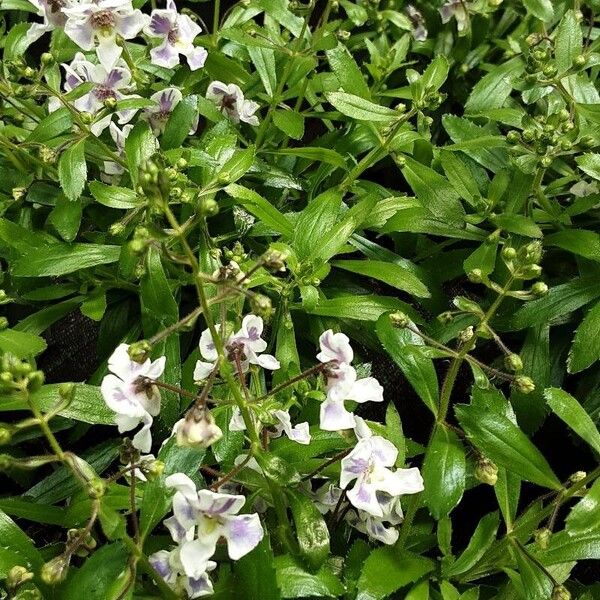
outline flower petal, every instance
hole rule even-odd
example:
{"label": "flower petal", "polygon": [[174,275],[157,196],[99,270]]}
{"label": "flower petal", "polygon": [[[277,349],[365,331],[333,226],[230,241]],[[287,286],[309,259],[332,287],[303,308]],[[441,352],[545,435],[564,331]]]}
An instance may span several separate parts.
{"label": "flower petal", "polygon": [[244,496],[217,493],[207,489],[203,489],[198,492],[198,507],[200,511],[212,516],[233,515],[237,514],[244,505],[246,500]]}
{"label": "flower petal", "polygon": [[317,355],[317,359],[321,362],[327,362],[335,360],[339,363],[351,363],[353,359],[353,351],[350,345],[348,337],[342,333],[334,333],[330,328],[320,336],[319,341],[321,351]]}
{"label": "flower petal", "polygon": [[320,428],[325,431],[335,431],[355,428],[355,420],[354,415],[345,408],[343,401],[335,401],[327,399],[321,404],[320,411]]}
{"label": "flower petal", "polygon": [[264,537],[264,532],[258,514],[254,513],[249,515],[240,515],[228,518],[223,531],[223,535],[227,539],[229,556],[232,560],[236,560],[247,554],[257,546]]}

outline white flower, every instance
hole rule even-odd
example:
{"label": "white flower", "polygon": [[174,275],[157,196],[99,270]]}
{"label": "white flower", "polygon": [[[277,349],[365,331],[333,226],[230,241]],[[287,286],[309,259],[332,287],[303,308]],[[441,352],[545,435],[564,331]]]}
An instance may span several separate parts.
{"label": "white flower", "polygon": [[[109,131],[116,147],[116,152],[118,156],[123,157],[125,145],[125,141],[133,128],[133,124],[126,124],[120,130],[114,122],[110,122],[109,127]],[[122,165],[113,161],[104,161],[104,173],[107,175],[119,175],[123,173],[125,169]]]}
{"label": "white flower", "polygon": [[208,560],[213,556],[218,540],[222,537],[226,539],[229,557],[233,560],[241,558],[257,546],[265,535],[257,513],[238,515],[246,500],[243,496],[217,493],[206,489],[197,490],[193,480],[181,473],[176,473],[166,478],[166,485],[176,490],[173,500],[173,516],[166,520],[165,524],[176,542],[180,543],[180,559],[185,573],[188,577],[197,578],[205,572]]}
{"label": "white flower", "polygon": [[449,22],[453,16],[456,18],[458,32],[462,32],[465,31],[468,25],[468,12],[464,0],[448,0],[443,6],[438,9],[443,23],[445,24]]}
{"label": "white flower", "polygon": [[330,482],[326,483],[317,490],[314,495],[316,508],[323,515],[333,510],[339,503],[342,492],[341,488]]}
{"label": "white flower", "polygon": [[[155,136],[157,136],[164,132],[166,124],[174,109],[182,99],[182,94],[180,90],[176,88],[166,88],[152,95],[149,99],[155,102],[155,106],[144,109],[141,116],[149,122]],[[193,135],[197,129],[198,123],[198,114],[196,117],[189,131],[189,135]]]}
{"label": "white flower", "polygon": [[222,431],[215,422],[214,418],[209,410],[202,408],[194,408],[187,413],[185,417],[177,422],[173,429],[173,433],[176,437],[177,443],[180,446],[201,447],[205,448],[211,445],[217,441],[222,437]]}
{"label": "white flower", "polygon": [[206,98],[214,102],[222,113],[235,123],[242,121],[254,126],[259,125],[259,120],[254,114],[259,107],[258,103],[251,101],[245,99],[242,90],[235,84],[226,84],[219,81],[213,81],[208,87],[206,94]]}
{"label": "white flower", "polygon": [[211,561],[207,561],[205,567],[205,571],[195,578],[188,577],[185,573],[180,556],[180,548],[178,547],[170,551],[162,550],[149,556],[149,561],[152,566],[171,588],[178,592],[182,589],[186,591],[188,599],[193,599],[212,594],[213,592],[213,585],[209,577],[208,573],[216,568],[217,563]]}
{"label": "white flower", "polygon": [[[77,53],[70,65],[63,64],[65,75],[64,90],[68,92],[87,82],[95,84],[90,91],[73,101],[73,107],[80,111],[94,114],[102,109],[106,100],[110,98],[117,101],[140,96],[124,94],[129,90],[131,79],[131,74],[125,63],[121,61],[109,71],[101,65],[96,65],[86,60],[82,53]],[[90,125],[91,132],[98,136],[111,123],[111,114]],[[135,114],[136,110],[117,111],[118,123],[122,125],[131,120]],[[51,112],[62,105],[57,101],[48,106]]]}
{"label": "white flower", "polygon": [[201,28],[189,16],[178,14],[174,0],[167,0],[167,8],[153,10],[149,22],[144,29],[145,35],[164,39],[158,47],[152,49],[150,53],[153,64],[167,68],[173,68],[180,63],[179,54],[186,56],[188,64],[191,70],[197,70],[203,66],[207,57],[207,52],[204,47],[194,46],[193,41],[201,32]]}
{"label": "white flower", "polygon": [[417,468],[392,470],[388,467],[394,467],[398,452],[391,442],[380,436],[374,436],[364,421],[359,417],[355,417],[357,424],[355,432],[359,441],[355,447],[341,462],[340,486],[345,490],[352,481],[356,480],[354,487],[347,492],[348,499],[355,507],[377,517],[383,517],[384,513],[377,497],[377,491],[385,492],[393,497],[405,494],[413,494],[423,490],[423,480]]}
{"label": "white flower", "polygon": [[94,49],[96,39],[98,40],[97,55],[100,62],[106,69],[110,69],[114,66],[121,55],[122,49],[117,43],[117,35],[124,39],[131,39],[136,37],[145,25],[146,19],[140,10],[134,9],[130,0],[95,0],[91,2],[85,2],[63,9],[68,18],[64,28],[66,34],[83,50],[90,51]]}
{"label": "white flower", "polygon": [[[267,342],[261,338],[264,327],[262,318],[251,314],[244,316],[241,329],[236,333],[229,337],[225,343],[225,348],[232,361],[235,352],[239,357],[243,373],[247,371],[251,363],[270,370],[276,370],[280,368],[280,364],[274,356],[262,353],[267,347]],[[208,377],[215,367],[218,355],[210,330],[206,329],[201,335],[199,345],[201,357],[206,360],[197,360],[193,376],[194,381],[200,381]]]}
{"label": "white flower", "polygon": [[[292,426],[290,416],[288,411],[280,410],[275,410],[272,414],[278,422],[275,426],[275,432],[269,434],[274,438],[278,437],[285,433],[289,439],[300,444],[306,445],[310,443],[311,439],[308,421]],[[234,407],[233,413],[228,426],[230,431],[244,431],[246,426],[241,413],[238,407]]]}
{"label": "white flower", "polygon": [[379,402],[383,401],[383,388],[375,378],[371,377],[357,379],[357,372],[349,363],[353,360],[354,354],[346,335],[328,330],[319,337],[320,351],[316,358],[323,363],[332,363],[325,369],[327,396],[320,409],[320,428],[327,431],[334,431],[355,428],[355,416],[345,408],[344,401],[349,400],[361,403],[370,401]]}
{"label": "white flower", "polygon": [[160,395],[158,389],[152,385],[152,380],[158,379],[163,373],[166,359],[164,356],[154,361],[148,359],[142,363],[133,362],[128,354],[128,344],[120,344],[108,360],[108,367],[111,373],[105,376],[101,385],[101,392],[106,403],[116,414],[115,421],[120,433],[132,430],[142,422],[143,427],[134,437],[132,441],[134,447],[145,453],[149,452],[152,444],[150,429],[154,418],[160,411]]}
{"label": "white flower", "polygon": [[63,27],[66,22],[66,16],[62,10],[69,7],[73,4],[70,0],[29,0],[37,9],[37,15],[43,17],[43,23],[33,23],[27,33],[27,38],[30,44],[39,39],[44,33],[51,31],[58,27]]}
{"label": "white flower", "polygon": [[347,520],[358,530],[366,534],[371,538],[379,541],[387,545],[393,545],[397,540],[399,536],[399,532],[394,526],[402,522],[403,518],[403,514],[400,502],[400,497],[393,497],[388,494],[377,492],[377,499],[381,508],[383,513],[381,517],[376,517],[364,511],[349,511],[347,515]]}
{"label": "white flower", "polygon": [[422,13],[410,4],[406,6],[406,12],[413,25],[413,36],[415,40],[421,42],[426,41],[428,36],[428,32],[426,28],[424,19]]}

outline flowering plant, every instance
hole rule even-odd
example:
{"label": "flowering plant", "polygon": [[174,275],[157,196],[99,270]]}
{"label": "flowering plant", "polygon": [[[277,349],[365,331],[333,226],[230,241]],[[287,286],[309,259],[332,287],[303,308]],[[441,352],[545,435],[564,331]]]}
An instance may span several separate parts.
{"label": "flowering plant", "polygon": [[130,599],[215,597],[247,600],[295,598],[476,600],[480,598],[590,600],[598,590],[585,561],[600,558],[600,434],[597,427],[600,305],[598,207],[600,172],[598,0],[449,0],[394,2],[371,0],[244,0],[226,5],[132,0],[0,0],[3,33],[0,72],[0,433],[0,597]]}

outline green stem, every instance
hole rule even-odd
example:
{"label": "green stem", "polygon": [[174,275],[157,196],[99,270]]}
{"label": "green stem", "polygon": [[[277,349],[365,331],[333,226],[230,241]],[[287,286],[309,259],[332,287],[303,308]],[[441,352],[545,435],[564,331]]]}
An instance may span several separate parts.
{"label": "green stem", "polygon": [[411,496],[408,502],[408,506],[396,545],[396,549],[400,550],[404,548],[409,536],[416,513],[419,507],[421,493],[418,493]]}

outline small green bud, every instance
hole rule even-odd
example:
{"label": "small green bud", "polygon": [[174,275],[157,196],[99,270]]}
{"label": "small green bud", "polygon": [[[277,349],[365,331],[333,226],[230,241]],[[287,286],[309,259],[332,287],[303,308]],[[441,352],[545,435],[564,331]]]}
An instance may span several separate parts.
{"label": "small green bud", "polygon": [[511,371],[516,372],[523,370],[523,364],[522,360],[518,354],[512,353],[505,357],[504,361],[507,369]]}
{"label": "small green bud", "polygon": [[349,39],[351,35],[349,31],[345,30],[338,30],[337,35],[337,36],[340,40],[345,41]]}
{"label": "small green bud", "polygon": [[11,441],[12,437],[12,433],[11,429],[8,425],[2,424],[0,424],[0,446],[8,444]]}
{"label": "small green bud", "polygon": [[51,65],[55,62],[52,54],[48,52],[42,53],[42,54],[40,58],[42,65],[46,66],[50,66]]}
{"label": "small green bud", "polygon": [[40,576],[43,582],[49,585],[55,585],[63,581],[66,577],[68,570],[70,560],[70,556],[59,555],[59,556],[45,563],[41,569]]}
{"label": "small green bud", "polygon": [[394,328],[402,329],[408,327],[411,322],[408,316],[404,313],[400,311],[396,311],[398,312],[390,313],[389,318],[391,323]]}
{"label": "small green bud", "polygon": [[470,341],[474,336],[474,330],[473,326],[470,326],[459,332],[458,336],[458,340],[462,343],[465,343]]}
{"label": "small green bud", "polygon": [[571,600],[571,594],[565,586],[561,584],[556,584],[552,591],[551,600]]}
{"label": "small green bud", "polygon": [[543,73],[545,77],[550,78],[555,76],[557,72],[557,67],[554,65],[548,65],[543,69]]}
{"label": "small green bud", "polygon": [[88,496],[92,499],[99,499],[104,495],[106,490],[106,484],[102,479],[94,478],[88,482],[87,490]]}
{"label": "small green bud", "polygon": [[160,477],[164,471],[165,467],[165,463],[160,460],[152,460],[148,461],[144,461],[141,466],[142,471],[147,478],[151,481],[156,479]]}
{"label": "small green bud", "polygon": [[577,471],[570,476],[568,481],[570,485],[573,485],[582,481],[587,477],[587,473],[584,471]]}
{"label": "small green bud", "polygon": [[529,264],[531,265],[526,265],[521,268],[518,275],[524,279],[531,279],[538,278],[542,273],[542,267],[537,264]]}
{"label": "small green bud", "polygon": [[36,75],[36,71],[33,68],[29,67],[25,67],[22,72],[22,76],[29,79],[33,79]]}
{"label": "small green bud", "polygon": [[543,61],[547,60],[548,56],[548,55],[547,51],[539,49],[536,49],[532,54],[533,58],[537,61]]}
{"label": "small green bud", "polygon": [[27,188],[25,187],[14,187],[16,188],[12,188],[12,196],[15,201],[18,201],[22,199],[26,196],[27,192]]}
{"label": "small green bud", "polygon": [[39,370],[31,372],[28,377],[28,390],[33,392],[41,388],[44,382],[45,378],[44,373]]}
{"label": "small green bud", "polygon": [[12,373],[8,371],[3,371],[0,375],[0,382],[4,384],[8,384],[12,383],[14,379]]}
{"label": "small green bud", "polygon": [[517,256],[517,252],[515,248],[509,246],[505,246],[502,250],[502,255],[503,259],[507,261],[511,261],[515,260]]}
{"label": "small green bud", "polygon": [[564,108],[558,112],[558,117],[561,122],[567,122],[570,118],[570,111]]}
{"label": "small green bud", "polygon": [[566,151],[568,151],[572,149],[573,145],[571,141],[567,139],[563,139],[562,141],[561,139],[560,146],[561,150]]}
{"label": "small green bud", "polygon": [[535,385],[533,381],[530,377],[524,376],[517,376],[514,381],[514,385],[518,392],[525,394],[529,394],[535,390]]}
{"label": "small green bud", "polygon": [[262,262],[265,267],[266,268],[274,272],[284,272],[286,269],[285,261],[287,258],[287,254],[283,252],[273,249],[269,249],[262,255]]}
{"label": "small green bud", "polygon": [[449,311],[445,311],[437,316],[438,321],[443,324],[446,324],[451,323],[454,319],[454,315]]}
{"label": "small green bud", "polygon": [[531,289],[531,293],[535,295],[540,297],[545,295],[547,294],[549,289],[546,283],[539,281],[532,285]]}
{"label": "small green bud", "polygon": [[134,239],[129,242],[128,246],[131,252],[135,254],[139,254],[143,252],[145,249],[146,245],[144,241],[140,239]]}
{"label": "small green bud", "polygon": [[406,158],[402,155],[396,155],[395,157],[395,161],[399,168],[401,168],[405,167],[406,163]]}
{"label": "small green bud", "polygon": [[535,135],[535,131],[532,129],[525,129],[522,134],[523,139],[527,142],[530,142],[534,140],[536,136]]}
{"label": "small green bud", "polygon": [[595,146],[595,141],[593,137],[589,135],[588,135],[581,137],[579,141],[579,145],[587,149],[591,148]]}
{"label": "small green bud", "polygon": [[540,40],[540,34],[536,33],[531,33],[531,34],[527,36],[526,40],[525,40],[527,45],[531,47],[535,46]]}
{"label": "small green bud", "polygon": [[581,54],[577,56],[576,56],[573,61],[573,65],[577,68],[581,68],[585,66],[587,59],[585,55]]}
{"label": "small green bud", "polygon": [[9,325],[9,323],[8,319],[4,316],[0,316],[0,331],[7,329]]}
{"label": "small green bud", "polygon": [[483,280],[483,274],[481,270],[482,269],[472,269],[467,275],[468,279],[473,283],[481,283]]}
{"label": "small green bud", "polygon": [[117,236],[121,234],[125,231],[126,227],[125,226],[122,222],[115,222],[109,227],[109,231],[110,235],[115,236]]}
{"label": "small green bud", "polygon": [[183,190],[179,187],[173,187],[169,192],[169,196],[172,198],[176,199],[180,198],[183,192]]}
{"label": "small green bud", "polygon": [[488,485],[494,486],[497,481],[498,468],[495,463],[494,463],[486,457],[480,456],[477,462],[475,470],[475,477],[481,482]]}
{"label": "small green bud", "polygon": [[219,211],[219,207],[217,202],[212,198],[206,198],[201,200],[199,208],[201,216],[211,217],[216,215]]}
{"label": "small green bud", "polygon": [[547,168],[548,168],[552,165],[553,159],[552,157],[546,155],[541,158],[540,163],[542,167]]}
{"label": "small green bud", "polygon": [[0,473],[6,471],[11,468],[12,464],[13,464],[13,460],[12,456],[5,454],[0,454]]}
{"label": "small green bud", "polygon": [[109,110],[111,111],[115,110],[116,106],[117,106],[117,102],[116,98],[112,97],[110,97],[105,100],[104,101],[104,107]]}
{"label": "small green bud", "polygon": [[394,106],[394,110],[395,110],[400,113],[402,113],[406,112],[406,108],[407,110],[406,104],[403,103],[399,103]]}
{"label": "small green bud", "polygon": [[543,249],[541,242],[535,241],[528,244],[519,251],[519,255],[521,259],[525,262],[530,264],[539,263],[542,257]]}
{"label": "small green bud", "polygon": [[517,143],[521,140],[521,136],[519,132],[515,130],[510,130],[512,131],[509,131],[506,137],[507,141],[512,144],[516,144]]}
{"label": "small green bud", "polygon": [[87,112],[82,112],[81,111],[80,116],[81,121],[85,124],[90,124],[93,120],[93,116],[91,113]]}
{"label": "small green bud", "polygon": [[60,396],[62,400],[70,402],[74,399],[76,388],[75,384],[71,382],[66,382],[59,385],[58,391]]}
{"label": "small green bud", "polygon": [[20,565],[16,565],[9,570],[6,581],[6,585],[9,590],[13,592],[19,587],[33,578],[34,574],[24,567]]}
{"label": "small green bud", "polygon": [[186,169],[188,165],[188,161],[187,160],[183,158],[179,158],[176,164],[177,168],[182,170]]}
{"label": "small green bud", "polygon": [[149,356],[152,349],[152,345],[146,340],[140,340],[130,345],[128,349],[128,354],[132,361],[139,363],[143,363]]}
{"label": "small green bud", "polygon": [[270,298],[264,295],[260,294],[256,294],[251,297],[250,303],[255,314],[262,317],[263,319],[268,320],[272,316],[273,310],[272,303]]}
{"label": "small green bud", "polygon": [[535,542],[541,550],[546,550],[549,546],[552,533],[550,529],[544,527],[539,529],[534,532],[534,538]]}

